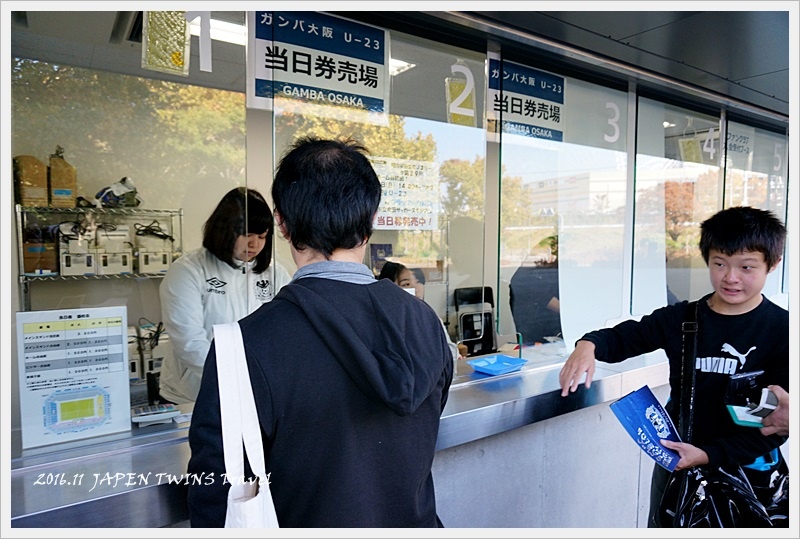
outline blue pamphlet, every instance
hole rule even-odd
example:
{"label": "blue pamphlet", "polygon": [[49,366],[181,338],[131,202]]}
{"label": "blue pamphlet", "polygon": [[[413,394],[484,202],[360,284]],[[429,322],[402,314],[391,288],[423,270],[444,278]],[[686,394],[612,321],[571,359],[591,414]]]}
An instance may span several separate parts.
{"label": "blue pamphlet", "polygon": [[681,441],[677,431],[669,416],[647,385],[611,403],[610,408],[628,433],[644,452],[658,464],[672,472],[680,459],[678,453],[661,445],[660,440],[665,439],[677,442]]}

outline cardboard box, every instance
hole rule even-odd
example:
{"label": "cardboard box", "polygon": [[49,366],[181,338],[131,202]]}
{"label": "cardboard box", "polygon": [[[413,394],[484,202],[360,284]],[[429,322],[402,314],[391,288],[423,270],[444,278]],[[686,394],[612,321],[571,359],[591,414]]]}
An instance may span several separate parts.
{"label": "cardboard box", "polygon": [[46,165],[35,157],[27,155],[20,155],[13,158],[13,166],[15,193],[16,202],[24,206],[35,207],[47,207],[49,203],[48,178],[48,170]]}
{"label": "cardboard box", "polygon": [[50,205],[54,207],[72,208],[76,205],[77,176],[75,167],[67,163],[62,157],[50,156],[49,177],[49,185]]}
{"label": "cardboard box", "polygon": [[23,265],[25,274],[41,275],[58,274],[58,262],[55,243],[45,243],[23,242]]}

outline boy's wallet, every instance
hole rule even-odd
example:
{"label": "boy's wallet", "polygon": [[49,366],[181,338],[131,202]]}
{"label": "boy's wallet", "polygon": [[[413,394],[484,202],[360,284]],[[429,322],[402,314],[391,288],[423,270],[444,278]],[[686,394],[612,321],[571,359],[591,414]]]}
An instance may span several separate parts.
{"label": "boy's wallet", "polygon": [[767,388],[762,388],[761,397],[758,404],[748,405],[747,413],[763,418],[767,416],[778,407],[778,398],[772,391]]}
{"label": "boy's wallet", "polygon": [[764,373],[763,370],[735,374],[731,376],[729,382],[725,396],[725,403],[729,408],[734,407],[747,414],[761,418],[765,417],[777,407],[777,396],[766,387],[761,378]]}

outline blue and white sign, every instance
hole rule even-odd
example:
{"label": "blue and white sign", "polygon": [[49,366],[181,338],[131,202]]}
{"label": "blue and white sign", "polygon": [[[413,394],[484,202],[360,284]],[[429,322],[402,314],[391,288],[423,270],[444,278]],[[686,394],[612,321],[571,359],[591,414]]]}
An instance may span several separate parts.
{"label": "blue and white sign", "polygon": [[555,141],[563,141],[565,120],[564,113],[565,78],[557,75],[511,62],[503,61],[495,54],[489,54],[489,70],[487,114],[491,132],[515,134]]}
{"label": "blue and white sign", "polygon": [[280,12],[256,11],[248,13],[248,66],[247,107],[273,110],[273,97],[280,96],[320,105],[335,105],[377,113],[388,112],[389,72],[389,36],[387,30],[318,12]]}

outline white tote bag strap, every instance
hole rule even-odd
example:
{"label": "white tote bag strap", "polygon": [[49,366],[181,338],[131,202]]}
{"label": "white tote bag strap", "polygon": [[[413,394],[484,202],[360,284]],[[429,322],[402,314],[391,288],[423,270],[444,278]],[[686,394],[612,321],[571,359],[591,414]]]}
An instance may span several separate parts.
{"label": "white tote bag strap", "polygon": [[244,462],[242,450],[242,440],[254,474],[260,478],[265,487],[267,480],[261,433],[246,360],[239,322],[213,325],[219,385],[222,434],[225,469],[229,482],[242,482],[244,475]]}

